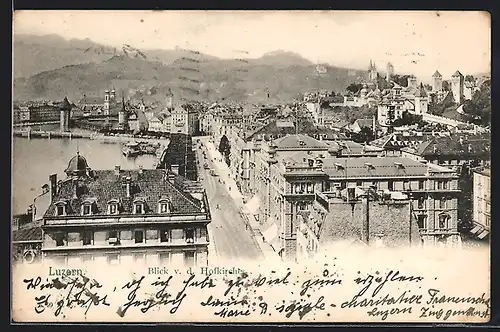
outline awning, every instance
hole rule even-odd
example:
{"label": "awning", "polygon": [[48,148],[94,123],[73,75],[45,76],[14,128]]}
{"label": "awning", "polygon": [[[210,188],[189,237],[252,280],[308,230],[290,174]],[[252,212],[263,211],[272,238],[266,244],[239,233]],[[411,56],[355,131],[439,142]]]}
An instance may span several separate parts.
{"label": "awning", "polygon": [[273,248],[275,252],[279,253],[283,248],[282,246],[282,242],[280,238],[276,236],[270,244],[272,248]]}
{"label": "awning", "polygon": [[479,239],[483,239],[484,238],[488,235],[489,235],[489,231],[487,230],[483,230],[478,236]]}
{"label": "awning", "polygon": [[481,226],[475,226],[470,232],[470,233],[475,234],[479,232],[482,228]]}
{"label": "awning", "polygon": [[258,196],[259,195],[254,195],[244,206],[244,212],[248,214],[253,214],[253,215],[257,214],[260,206],[260,200]]}
{"label": "awning", "polygon": [[278,237],[278,227],[276,223],[275,222],[271,222],[273,223],[266,229],[262,232],[262,234],[267,242],[271,244],[272,243],[274,239]]}

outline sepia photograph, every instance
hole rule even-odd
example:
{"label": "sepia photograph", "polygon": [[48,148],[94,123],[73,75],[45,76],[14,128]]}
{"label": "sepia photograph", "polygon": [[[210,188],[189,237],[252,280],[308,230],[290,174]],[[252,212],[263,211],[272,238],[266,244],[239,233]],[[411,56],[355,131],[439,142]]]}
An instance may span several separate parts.
{"label": "sepia photograph", "polygon": [[13,13],[11,288],[11,319],[13,323],[80,323],[84,322],[153,323],[485,323],[490,320],[491,132],[491,17],[487,11],[240,11],[20,10]]}

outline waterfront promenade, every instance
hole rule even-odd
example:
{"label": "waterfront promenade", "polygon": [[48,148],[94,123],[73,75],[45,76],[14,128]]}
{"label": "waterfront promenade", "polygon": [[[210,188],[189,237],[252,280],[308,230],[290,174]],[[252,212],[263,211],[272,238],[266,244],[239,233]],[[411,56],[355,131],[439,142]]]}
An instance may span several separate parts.
{"label": "waterfront promenade", "polygon": [[170,139],[165,139],[145,137],[138,137],[136,136],[123,134],[114,136],[97,133],[88,131],[68,132],[55,131],[31,130],[25,130],[13,129],[13,136],[29,138],[46,138],[50,139],[54,138],[85,139],[97,140],[110,141],[125,142],[132,141],[143,141],[154,142],[163,144]]}

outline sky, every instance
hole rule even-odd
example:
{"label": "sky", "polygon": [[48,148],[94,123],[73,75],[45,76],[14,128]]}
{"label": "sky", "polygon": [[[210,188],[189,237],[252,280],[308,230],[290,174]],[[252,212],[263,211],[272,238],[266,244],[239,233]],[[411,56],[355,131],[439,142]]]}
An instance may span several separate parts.
{"label": "sky", "polygon": [[189,49],[224,58],[258,57],[269,51],[282,50],[296,52],[312,62],[358,69],[367,69],[371,58],[381,73],[385,70],[387,62],[393,63],[396,73],[412,73],[421,78],[429,77],[438,69],[446,80],[458,69],[464,74],[490,72],[491,45],[490,15],[486,12],[444,11],[281,11],[60,11],[19,11],[14,14],[14,40],[16,34],[32,34],[37,35],[58,34],[65,38],[90,39],[96,42],[112,46],[128,44],[140,49],[171,49],[178,47]]}

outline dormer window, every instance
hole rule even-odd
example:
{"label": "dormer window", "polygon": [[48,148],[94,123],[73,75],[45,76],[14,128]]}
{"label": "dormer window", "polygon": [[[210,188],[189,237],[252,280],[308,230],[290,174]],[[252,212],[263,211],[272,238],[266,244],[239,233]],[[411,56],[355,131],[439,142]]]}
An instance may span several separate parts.
{"label": "dormer window", "polygon": [[158,213],[170,213],[171,211],[171,201],[167,198],[162,198],[159,200],[158,207]]}
{"label": "dormer window", "polygon": [[91,205],[87,204],[86,204],[82,206],[82,215],[91,215]]}
{"label": "dormer window", "polygon": [[83,203],[81,209],[81,214],[85,216],[88,215],[92,215],[94,211],[95,203],[96,202],[95,199],[86,199]]}
{"label": "dormer window", "polygon": [[113,215],[115,215],[119,213],[119,204],[118,200],[112,200],[108,202],[108,214]]}
{"label": "dormer window", "polygon": [[56,203],[56,215],[59,216],[65,216],[67,213],[67,203],[63,201],[59,201],[61,202]]}
{"label": "dormer window", "polygon": [[136,214],[144,214],[145,212],[145,203],[144,199],[143,199],[137,198],[139,199],[134,200],[133,207],[133,213]]}

